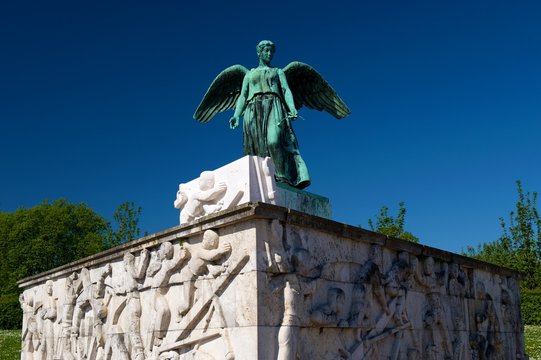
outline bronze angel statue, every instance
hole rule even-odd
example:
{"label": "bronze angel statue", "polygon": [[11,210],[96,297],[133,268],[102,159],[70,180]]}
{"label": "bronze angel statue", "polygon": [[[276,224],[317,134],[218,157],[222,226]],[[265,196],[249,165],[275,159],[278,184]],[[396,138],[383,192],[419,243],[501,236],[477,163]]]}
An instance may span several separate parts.
{"label": "bronze angel statue", "polygon": [[210,121],[217,113],[235,108],[234,116],[229,120],[231,129],[238,128],[240,116],[243,116],[243,146],[245,155],[270,156],[275,164],[275,180],[299,189],[307,187],[310,183],[309,173],[299,151],[297,140],[290,122],[298,117],[297,110],[304,106],[321,111],[326,111],[338,119],[344,118],[351,112],[334,90],[322,76],[309,65],[299,62],[292,62],[283,69],[272,67],[270,63],[275,52],[274,42],[263,40],[257,46],[259,66],[250,70],[241,65],[234,65],[221,72],[212,83],[194,114],[194,118],[203,123]]}

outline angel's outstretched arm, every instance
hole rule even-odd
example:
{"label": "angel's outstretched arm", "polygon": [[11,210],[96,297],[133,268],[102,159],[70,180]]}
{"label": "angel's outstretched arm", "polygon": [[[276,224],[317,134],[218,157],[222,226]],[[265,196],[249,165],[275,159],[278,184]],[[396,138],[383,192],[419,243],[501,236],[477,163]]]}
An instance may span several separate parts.
{"label": "angel's outstretched arm", "polygon": [[297,116],[297,111],[295,105],[293,96],[289,86],[287,82],[287,79],[285,74],[283,70],[279,69],[278,71],[281,87],[283,91],[284,95],[284,99],[289,110],[289,112],[288,116],[294,118],[298,117]]}
{"label": "angel's outstretched arm", "polygon": [[236,105],[235,111],[233,116],[230,120],[230,128],[233,129],[237,128],[239,124],[239,118],[243,113],[245,109],[248,92],[248,86],[249,82],[248,77],[249,77],[249,73],[244,76],[244,77],[240,94],[238,99]]}

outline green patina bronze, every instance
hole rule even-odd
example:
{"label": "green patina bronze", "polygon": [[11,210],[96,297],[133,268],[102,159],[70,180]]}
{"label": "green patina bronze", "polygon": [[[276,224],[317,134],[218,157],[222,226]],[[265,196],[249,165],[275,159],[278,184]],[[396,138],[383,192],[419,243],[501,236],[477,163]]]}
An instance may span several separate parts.
{"label": "green patina bronze", "polygon": [[349,109],[323,77],[309,65],[299,62],[292,62],[283,69],[272,67],[271,63],[276,47],[271,41],[265,40],[258,43],[257,50],[259,66],[250,70],[241,65],[234,65],[221,72],[211,84],[194,115],[195,120],[205,123],[211,120],[217,113],[235,108],[234,116],[229,120],[232,130],[238,127],[241,115],[243,118],[244,155],[270,156],[273,160],[276,168],[275,176],[276,180],[302,190],[311,183],[306,164],[300,155],[297,140],[290,122],[298,117],[297,110],[304,106],[321,111],[326,111],[338,119],[345,117],[350,113]]}

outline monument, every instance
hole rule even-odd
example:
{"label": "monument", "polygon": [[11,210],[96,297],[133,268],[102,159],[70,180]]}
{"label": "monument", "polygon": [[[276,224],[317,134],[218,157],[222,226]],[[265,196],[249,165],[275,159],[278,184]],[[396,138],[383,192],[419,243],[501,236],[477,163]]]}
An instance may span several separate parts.
{"label": "monument", "polygon": [[292,62],[283,69],[272,67],[271,63],[275,50],[275,45],[271,41],[263,40],[256,46],[260,65],[250,70],[241,65],[231,66],[219,74],[210,86],[193,117],[203,123],[210,121],[217,113],[235,108],[234,114],[230,121],[230,128],[238,128],[240,116],[243,116],[243,144],[244,154],[272,158],[276,167],[275,177],[278,182],[285,183],[295,188],[302,189],[311,184],[307,168],[300,154],[296,137],[290,122],[298,117],[297,110],[303,106],[327,112],[340,120],[350,113],[349,109],[323,77],[309,65],[299,62]]}
{"label": "monument", "polygon": [[[19,285],[23,290],[20,300],[24,312],[21,359],[177,360],[198,359],[277,360],[396,359],[525,359],[518,281],[520,276],[513,271],[433,248],[396,239],[331,220],[330,203],[326,198],[297,189],[306,186],[308,179],[289,120],[296,116],[297,101],[317,109],[319,100],[304,98],[295,86],[295,71],[309,71],[304,76],[315,73],[299,62],[283,70],[268,67],[275,47],[263,41],[257,49],[262,67],[248,71],[234,67],[227,69],[216,78],[196,112],[195,118],[206,122],[218,112],[237,104],[230,125],[236,128],[244,111],[244,143],[246,156],[218,169],[203,169],[199,178],[181,183],[171,202],[180,212],[180,225],[20,281]],[[322,101],[322,109],[341,109],[337,117],[345,116],[350,112],[328,84],[322,87],[334,102]],[[287,153],[287,160],[274,161],[275,151]],[[216,100],[215,91],[230,95],[228,99]],[[228,89],[230,76],[236,78],[234,87]]]}

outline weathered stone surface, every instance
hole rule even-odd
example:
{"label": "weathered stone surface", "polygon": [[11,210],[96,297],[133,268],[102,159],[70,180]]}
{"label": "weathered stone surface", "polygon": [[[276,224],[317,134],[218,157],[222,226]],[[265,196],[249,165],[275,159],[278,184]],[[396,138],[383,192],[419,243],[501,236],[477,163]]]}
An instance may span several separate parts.
{"label": "weathered stone surface", "polygon": [[20,301],[24,311],[22,354],[23,359],[264,359],[513,359],[524,354],[517,276],[514,272],[433,248],[408,243],[358,228],[264,203],[249,203],[215,213],[183,226],[179,226],[22,281],[18,284],[24,291]]}
{"label": "weathered stone surface", "polygon": [[199,178],[180,184],[173,207],[180,209],[180,224],[187,224],[200,218],[220,211],[229,210],[240,204],[260,202],[278,205],[316,216],[331,218],[331,205],[327,198],[278,183],[274,180],[275,172],[274,161],[270,157],[264,158],[253,156],[246,156],[215,170],[202,172]]}

